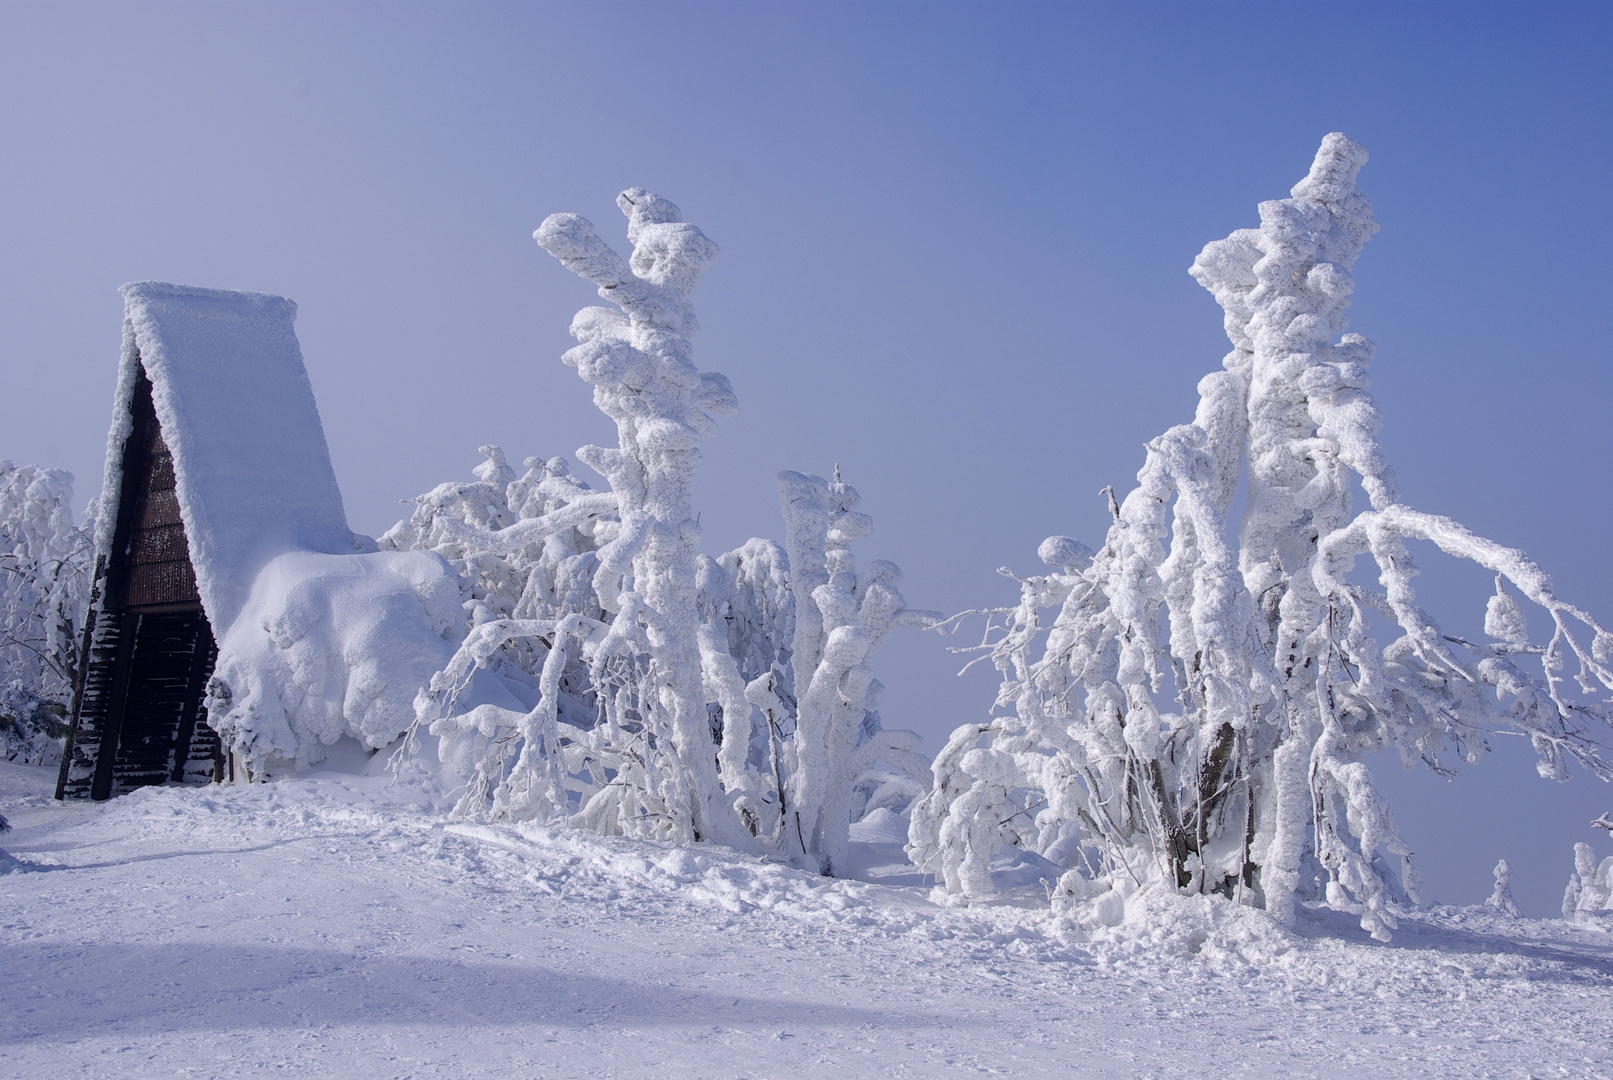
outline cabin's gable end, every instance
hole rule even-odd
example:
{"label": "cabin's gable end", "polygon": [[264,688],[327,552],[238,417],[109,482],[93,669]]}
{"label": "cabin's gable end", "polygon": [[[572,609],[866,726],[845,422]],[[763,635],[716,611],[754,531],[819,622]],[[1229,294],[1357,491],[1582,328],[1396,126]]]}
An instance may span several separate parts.
{"label": "cabin's gable end", "polygon": [[69,739],[56,796],[102,799],[147,784],[222,780],[226,769],[217,733],[205,722],[203,700],[222,636],[240,612],[258,570],[273,558],[291,550],[347,554],[367,546],[349,531],[313,395],[293,328],[296,306],[284,298],[145,282],[123,287],[126,305],[122,352],[96,541],[96,580],[85,634]]}

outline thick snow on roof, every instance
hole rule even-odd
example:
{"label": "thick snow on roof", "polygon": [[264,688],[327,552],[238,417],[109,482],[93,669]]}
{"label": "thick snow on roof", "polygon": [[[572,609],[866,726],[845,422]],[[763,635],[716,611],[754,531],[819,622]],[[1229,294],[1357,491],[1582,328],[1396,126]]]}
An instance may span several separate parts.
{"label": "thick snow on roof", "polygon": [[[104,490],[114,500],[120,488],[122,448],[130,429],[130,405],[139,364],[152,382],[155,410],[175,465],[178,498],[204,609],[218,634],[230,626],[245,602],[256,574],[271,558],[291,550],[347,554],[367,545],[350,532],[315,401],[293,326],[297,307],[291,300],[271,295],[197,288],[158,282],[138,282],[122,286],[126,307],[123,350]],[[102,513],[98,531],[98,550],[109,553],[116,514]]]}

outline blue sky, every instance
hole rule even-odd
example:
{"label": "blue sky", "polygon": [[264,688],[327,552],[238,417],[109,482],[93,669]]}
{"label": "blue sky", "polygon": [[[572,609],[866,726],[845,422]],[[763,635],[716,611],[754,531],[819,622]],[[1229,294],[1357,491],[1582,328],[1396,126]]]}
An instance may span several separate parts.
{"label": "blue sky", "polygon": [[[1146,439],[1192,415],[1195,383],[1227,350],[1218,307],[1185,273],[1202,244],[1256,223],[1256,202],[1287,195],[1327,131],[1345,130],[1373,154],[1361,180],[1383,227],[1358,264],[1353,327],[1378,343],[1373,386],[1387,421],[1383,441],[1409,501],[1535,555],[1570,599],[1613,619],[1610,352],[1613,9],[1603,4],[660,4],[0,5],[0,365],[6,389],[0,456],[73,469],[86,498],[98,485],[119,337],[119,283],[144,278],[281,293],[300,302],[299,330],[353,525],[377,533],[398,517],[401,500],[473,468],[478,444],[497,441],[517,461],[612,438],[576,373],[559,363],[571,314],[594,297],[529,240],[546,213],[575,210],[621,238],[615,192],[639,184],[671,198],[724,249],[698,293],[700,363],[731,376],[743,406],[708,443],[698,495],[708,551],[780,532],[772,475],[844,467],[878,526],[860,552],[902,564],[910,604],[954,611],[1013,600],[996,567],[1033,571],[1040,538],[1066,532],[1096,545],[1108,520],[1098,489],[1130,487]],[[1585,779],[1548,786],[1512,741],[1452,785],[1376,763],[1436,899],[1476,903],[1498,856],[1513,861],[1520,898],[1535,915],[1555,909],[1576,839],[1613,853],[1584,823],[1613,804],[1613,790]],[[881,654],[887,725],[918,727],[932,742],[989,708],[994,679],[984,671],[958,681],[938,639],[914,634]],[[1479,625],[1487,580],[1428,557],[1421,595],[1450,628]]]}

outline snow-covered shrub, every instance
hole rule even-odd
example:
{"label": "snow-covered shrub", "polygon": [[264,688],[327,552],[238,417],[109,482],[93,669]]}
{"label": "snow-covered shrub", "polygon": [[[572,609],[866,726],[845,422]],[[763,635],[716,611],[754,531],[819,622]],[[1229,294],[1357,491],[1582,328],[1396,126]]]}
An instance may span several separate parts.
{"label": "snow-covered shrub", "polygon": [[[925,776],[927,762],[916,754],[920,737],[909,731],[884,731],[879,728],[876,699],[881,688],[868,664],[891,630],[899,626],[926,628],[939,619],[934,612],[908,611],[898,590],[902,572],[891,562],[876,559],[859,573],[849,544],[872,530],[871,519],[856,511],[858,492],[842,482],[837,468],[832,482],[790,471],[779,474],[780,496],[785,515],[795,623],[791,647],[796,703],[792,737],[787,745],[784,839],[819,857],[823,869],[833,872],[845,859],[857,788],[882,760],[914,780]],[[772,721],[781,707],[770,685],[751,684],[757,688],[751,698]],[[877,775],[880,782],[889,785],[887,774]]]}
{"label": "snow-covered shrub", "polygon": [[[893,626],[931,623],[934,614],[908,612],[896,586],[901,574],[885,561],[857,573],[848,543],[869,529],[853,490],[836,479],[780,474],[789,548],[758,539],[716,558],[702,555],[690,493],[701,440],[738,403],[726,377],[696,368],[689,339],[699,328],[687,298],[718,249],[670,203],[641,188],[618,196],[634,251],[625,262],[578,215],[554,214],[534,233],[538,243],[617,306],[584,308],[570,327],[579,344],[562,358],[594,387],[595,404],[617,424],[617,447],[583,446],[577,456],[609,481],[609,492],[594,492],[571,475],[564,459],[529,459],[519,480],[493,446],[475,484],[443,485],[417,500],[417,512],[381,540],[392,549],[429,548],[446,557],[468,582],[465,642],[417,701],[418,724],[437,737],[440,760],[466,784],[459,813],[567,823],[608,833],[676,840],[709,839],[834,871],[841,865],[852,813],[913,793],[924,770],[912,733],[881,731],[868,659]],[[467,696],[473,677],[499,674],[526,706],[518,711]]]}
{"label": "snow-covered shrub", "polygon": [[1571,875],[1562,901],[1562,911],[1565,918],[1574,919],[1613,910],[1613,856],[1598,861],[1591,845],[1581,842],[1574,846],[1574,871]]}
{"label": "snow-covered shrub", "polygon": [[0,753],[9,760],[40,764],[58,760],[76,680],[79,640],[90,587],[91,530],[74,526],[71,509],[73,476],[68,472],[0,461]]}
{"label": "snow-covered shrub", "polygon": [[[1260,203],[1261,225],[1206,246],[1190,272],[1220,303],[1233,347],[1220,370],[1201,380],[1196,417],[1149,442],[1136,489],[1110,506],[1115,521],[1095,556],[1063,537],[1041,547],[1051,572],[1022,581],[1020,605],[991,612],[982,646],[1003,675],[996,718],[959,728],[934,764],[934,788],[913,812],[910,854],[957,895],[989,895],[991,857],[1001,844],[1024,846],[1070,868],[1091,859],[1094,877],[1258,902],[1285,924],[1309,890],[1360,914],[1363,926],[1382,939],[1396,923],[1390,904],[1416,889],[1406,849],[1362,758],[1388,746],[1448,774],[1447,754],[1474,761],[1494,729],[1530,736],[1544,777],[1564,779],[1569,757],[1603,779],[1613,774],[1600,746],[1610,715],[1597,694],[1613,686],[1613,634],[1554,594],[1548,577],[1523,554],[1478,537],[1456,522],[1405,506],[1375,437],[1381,418],[1368,390],[1373,344],[1346,329],[1354,260],[1378,226],[1354,180],[1367,154],[1345,135],[1330,134],[1290,198]],[[1416,602],[1408,541],[1422,540],[1497,574],[1481,641],[1449,636]],[[1548,630],[1543,643],[1531,643],[1520,598],[1536,604]],[[1242,478],[1248,500],[1235,534],[1228,521]],[[1370,509],[1352,508],[1353,484],[1365,489]],[[1376,583],[1351,572],[1365,555]],[[1562,669],[1573,662],[1576,695]]]}
{"label": "snow-covered shrub", "polygon": [[1520,913],[1511,890],[1511,867],[1505,859],[1500,859],[1493,871],[1495,883],[1492,895],[1485,900],[1485,905],[1501,914],[1517,917]]}

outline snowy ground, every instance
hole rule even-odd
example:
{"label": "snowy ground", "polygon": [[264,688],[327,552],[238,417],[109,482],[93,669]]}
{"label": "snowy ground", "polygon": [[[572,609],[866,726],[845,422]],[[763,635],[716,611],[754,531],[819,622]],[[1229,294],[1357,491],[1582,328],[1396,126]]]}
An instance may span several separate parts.
{"label": "snowy ground", "polygon": [[1343,917],[1313,912],[1297,936],[1272,930],[1258,913],[1183,908],[1181,927],[1146,945],[1127,926],[1076,940],[1031,899],[960,910],[935,906],[894,845],[863,845],[867,881],[830,881],[703,847],[694,851],[536,829],[463,825],[409,806],[380,780],[338,775],[243,788],[149,789],[99,806],[52,803],[46,771],[0,763],[0,807],[13,822],[0,855],[0,1076],[7,1077],[480,1077],[641,1078],[1310,1076],[1613,1077],[1613,932],[1451,908],[1406,919],[1391,945],[1376,945]]}

